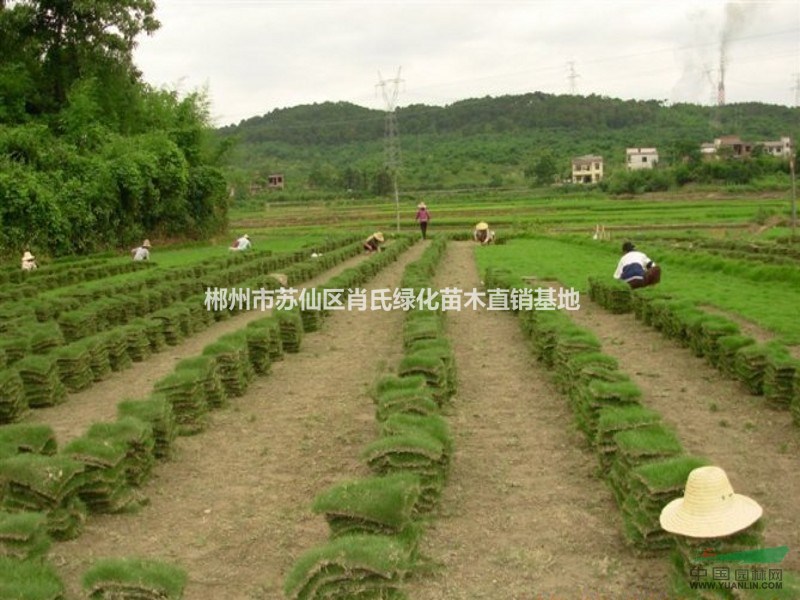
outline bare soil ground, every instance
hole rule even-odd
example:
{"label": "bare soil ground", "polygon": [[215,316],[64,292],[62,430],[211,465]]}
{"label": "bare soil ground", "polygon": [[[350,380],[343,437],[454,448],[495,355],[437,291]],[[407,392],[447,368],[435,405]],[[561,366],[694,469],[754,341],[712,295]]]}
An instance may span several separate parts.
{"label": "bare soil ground", "polygon": [[[453,470],[441,503],[441,511],[423,538],[423,553],[441,564],[432,576],[419,578],[411,584],[409,597],[419,600],[525,600],[537,598],[665,598],[667,560],[635,558],[623,543],[619,513],[609,490],[596,475],[597,461],[575,428],[566,400],[552,387],[545,372],[533,360],[516,318],[504,312],[462,310],[448,313],[448,334],[456,355],[459,388],[448,417],[455,439]],[[436,286],[470,289],[481,285],[473,257],[474,244],[451,243]]]}
{"label": "bare soil ground", "polygon": [[[159,465],[143,491],[151,501],[136,514],[92,515],[79,539],[55,545],[50,554],[73,597],[80,597],[80,578],[95,558],[111,556],[144,556],[173,561],[189,571],[186,600],[273,599],[281,598],[284,577],[299,555],[328,539],[324,518],[312,514],[309,507],[316,494],[335,482],[368,474],[359,458],[360,450],[377,435],[373,407],[367,391],[386,365],[399,362],[403,312],[363,311],[332,314],[321,331],[305,336],[300,352],[273,364],[270,375],[255,380],[244,397],[233,399],[231,408],[213,412],[209,429],[195,436],[178,438],[174,460]],[[383,271],[368,287],[396,287],[405,264],[419,256],[424,247],[420,243]],[[140,370],[140,379],[129,378],[119,391],[142,389],[151,383],[151,369]],[[76,420],[87,423],[98,416],[88,402],[72,406]],[[162,359],[171,365],[176,359],[167,351]]]}
{"label": "bare soil ground", "polygon": [[[402,312],[333,313],[321,331],[305,336],[301,352],[274,364],[270,376],[256,379],[245,396],[232,400],[231,407],[214,412],[207,431],[177,440],[175,458],[159,465],[143,491],[151,501],[135,514],[91,516],[79,539],[54,545],[49,557],[66,581],[70,598],[81,598],[80,577],[97,557],[138,555],[173,561],[189,571],[186,600],[281,599],[284,578],[298,556],[327,539],[326,521],[309,510],[314,496],[332,483],[369,474],[359,452],[378,434],[368,390],[380,374],[395,368],[401,357]],[[623,541],[620,513],[598,473],[596,459],[575,428],[568,405],[530,355],[517,320],[505,312],[448,312],[448,335],[455,349],[460,388],[447,417],[456,439],[453,469],[438,513],[423,537],[423,553],[439,566],[409,582],[409,597],[418,600],[530,600],[541,598],[666,598],[668,589],[666,556],[649,559],[634,556]],[[675,427],[687,451],[711,458],[728,472],[735,489],[758,500],[766,511],[768,544],[790,546],[785,568],[798,568],[800,473],[796,467],[800,434],[785,412],[775,412],[690,354],[627,316],[610,315],[584,299],[574,318],[597,333],[610,353],[645,392],[645,401]],[[114,418],[120,398],[146,395],[155,380],[171,371],[178,359],[196,354],[215,337],[260,315],[244,315],[225,322],[70,399],[65,406],[35,412],[37,420],[55,425],[60,440],[81,434],[91,422]],[[472,258],[473,244],[452,243],[440,269],[436,287],[478,288],[480,278]],[[421,243],[384,271],[367,288],[392,288],[398,285],[403,268],[423,251]]]}
{"label": "bare soil ground", "polygon": [[785,568],[800,569],[800,509],[796,500],[800,497],[800,471],[797,467],[800,453],[800,429],[793,424],[789,412],[768,407],[763,398],[751,395],[741,384],[724,376],[700,358],[637,321],[632,314],[612,315],[584,297],[579,311],[571,313],[575,320],[595,333],[603,343],[603,351],[617,359],[622,370],[628,374],[643,391],[643,403],[659,412],[666,423],[674,427],[684,447],[690,453],[708,458],[726,471],[736,492],[750,496],[764,507],[767,546],[788,545],[791,551],[782,564]]}
{"label": "bare soil ground", "polygon": [[[177,363],[186,358],[199,355],[206,346],[225,334],[243,328],[248,322],[268,316],[270,311],[248,311],[237,314],[226,320],[214,323],[207,329],[188,338],[176,346],[167,348],[162,352],[151,355],[146,361],[134,363],[126,370],[112,374],[109,378],[83,391],[69,394],[66,401],[60,405],[33,410],[27,418],[28,422],[46,423],[53,427],[60,447],[70,440],[83,434],[93,422],[112,421],[116,419],[117,404],[124,399],[145,397],[151,392],[156,381],[171,373]],[[301,285],[309,288],[324,283],[335,273],[358,264],[365,256],[359,255]]]}

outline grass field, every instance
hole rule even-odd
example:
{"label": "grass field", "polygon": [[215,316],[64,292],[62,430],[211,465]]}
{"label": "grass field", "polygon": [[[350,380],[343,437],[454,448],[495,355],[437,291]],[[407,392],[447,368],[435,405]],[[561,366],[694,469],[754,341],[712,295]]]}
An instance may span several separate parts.
{"label": "grass field", "polygon": [[[772,332],[791,344],[800,344],[800,323],[796,318],[798,302],[800,298],[800,270],[783,267],[753,266],[738,261],[710,260],[705,261],[690,252],[672,250],[662,258],[656,240],[651,240],[652,246],[643,244],[640,249],[662,266],[663,273],[659,291],[734,313]],[[477,249],[476,254],[479,267],[483,270],[490,266],[508,268],[517,279],[517,284],[523,285],[522,278],[532,276],[545,280],[559,281],[567,286],[586,291],[589,277],[611,278],[620,255],[619,242],[576,243],[568,239],[538,237],[534,239],[514,239],[503,245]]]}
{"label": "grass field", "polygon": [[[431,228],[440,227],[448,229],[469,228],[480,220],[488,221],[500,231],[512,229],[518,231],[558,229],[593,230],[596,224],[622,228],[641,228],[664,227],[688,229],[721,226],[736,227],[751,223],[761,215],[788,212],[789,203],[787,194],[745,197],[725,194],[704,194],[697,197],[672,198],[665,196],[642,199],[614,199],[565,195],[545,197],[517,192],[507,193],[488,192],[484,195],[405,198],[400,202],[400,220],[402,229],[413,229],[417,202],[425,200],[432,215]],[[332,201],[295,204],[267,203],[234,210],[230,217],[235,227],[266,230],[287,229],[298,232],[312,231],[323,226],[394,229],[396,222],[396,208],[394,203],[385,199],[370,201]]]}
{"label": "grass field", "polygon": [[[657,518],[662,504],[681,495],[688,468],[709,463],[724,467],[737,491],[756,499],[767,517],[752,537],[761,545],[799,547],[800,370],[787,353],[768,365],[754,343],[744,373],[760,372],[751,387],[711,366],[692,349],[625,314],[614,314],[587,297],[590,276],[611,283],[622,240],[631,239],[664,269],[655,293],[733,318],[788,348],[800,343],[800,248],[787,240],[787,228],[758,229],[765,215],[786,213],[786,199],[757,197],[610,200],[594,197],[497,195],[425,198],[433,214],[429,243],[419,243],[413,215],[418,198],[403,200],[402,236],[395,236],[393,203],[317,202],[234,211],[228,236],[170,247],[154,239],[151,265],[133,271],[126,250],[92,257],[92,277],[80,278],[81,261],[57,260],[25,280],[8,276],[16,265],[7,266],[0,303],[0,477],[16,483],[0,486],[0,523],[30,572],[0,561],[0,588],[5,573],[26,573],[10,597],[28,597],[26,586],[53,587],[52,597],[83,597],[87,580],[112,587],[131,579],[173,598],[299,598],[327,569],[325,589],[342,600],[368,582],[386,598],[401,588],[417,600],[550,597],[679,597]],[[580,310],[514,314],[508,311],[298,310],[227,308],[212,313],[204,306],[208,285],[277,291],[276,271],[288,274],[292,287],[391,290],[399,287],[479,289],[489,266],[506,271],[512,287],[559,283],[582,291]],[[501,242],[489,247],[444,238],[467,239],[476,220],[488,220]],[[387,233],[387,251],[366,255],[357,241],[378,228]],[[255,251],[235,254],[227,246],[242,233],[249,233]],[[800,564],[795,552],[783,564],[787,585]],[[93,469],[62,486],[59,478],[82,470],[82,460]],[[596,224],[604,224],[612,240],[591,239]],[[36,506],[41,514],[16,516],[21,506]],[[641,555],[642,536],[658,541]]]}

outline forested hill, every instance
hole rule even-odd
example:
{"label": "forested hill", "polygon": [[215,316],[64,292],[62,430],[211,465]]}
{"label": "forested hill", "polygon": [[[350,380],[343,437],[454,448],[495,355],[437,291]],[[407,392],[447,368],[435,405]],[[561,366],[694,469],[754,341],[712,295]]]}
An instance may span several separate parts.
{"label": "forested hill", "polygon": [[[540,157],[546,155],[556,164],[560,175],[569,169],[569,157],[589,153],[602,154],[611,169],[622,164],[626,146],[656,146],[667,160],[722,135],[738,135],[747,140],[762,141],[800,133],[800,109],[751,102],[717,107],[686,104],[666,105],[658,101],[629,101],[597,96],[550,95],[539,92],[521,95],[467,99],[444,107],[413,105],[397,109],[396,114],[403,165],[403,177],[407,187],[433,188],[522,183]],[[231,154],[230,175],[241,182],[258,178],[269,171],[286,173],[289,188],[369,188],[382,168],[386,113],[343,102],[329,102],[276,110],[218,130],[219,135],[237,139],[237,149]]]}
{"label": "forested hill", "polygon": [[[666,106],[657,101],[627,101],[597,96],[559,96],[540,93],[464,100],[445,107],[414,105],[397,109],[396,116],[402,134],[448,134],[469,135],[496,133],[529,133],[541,129],[596,131],[641,128],[652,130],[654,135],[677,134],[712,137],[719,131],[734,131],[743,137],[768,138],[777,136],[793,119],[797,127],[797,110],[782,106],[752,103],[713,107],[685,104]],[[344,102],[331,102],[276,110],[266,115],[252,118],[219,130],[223,135],[237,133],[243,142],[249,143],[266,141],[287,143],[320,145],[372,141],[384,135],[384,112],[365,108]]]}

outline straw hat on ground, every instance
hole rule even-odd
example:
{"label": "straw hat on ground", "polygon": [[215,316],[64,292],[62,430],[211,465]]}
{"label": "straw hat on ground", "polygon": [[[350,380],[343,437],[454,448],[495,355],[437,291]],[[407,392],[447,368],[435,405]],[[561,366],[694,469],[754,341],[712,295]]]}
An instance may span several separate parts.
{"label": "straw hat on ground", "polygon": [[489,226],[486,222],[479,222],[475,227],[475,229],[481,231],[488,230]]}
{"label": "straw hat on ground", "polygon": [[149,239],[145,239],[142,244],[142,247],[146,248],[150,248],[151,246]]}
{"label": "straw hat on ground", "polygon": [[762,507],[749,497],[735,493],[724,470],[715,466],[706,466],[692,470],[687,479],[684,497],[673,500],[664,507],[660,515],[660,524],[665,531],[695,538],[714,538],[727,536],[747,528],[757,521],[763,513]]}
{"label": "straw hat on ground", "polygon": [[384,237],[382,233],[383,232],[376,232],[373,236],[376,240],[382,243],[384,242]]}
{"label": "straw hat on ground", "polygon": [[31,261],[35,259],[35,256],[30,253],[29,251],[25,251],[22,258],[23,261]]}

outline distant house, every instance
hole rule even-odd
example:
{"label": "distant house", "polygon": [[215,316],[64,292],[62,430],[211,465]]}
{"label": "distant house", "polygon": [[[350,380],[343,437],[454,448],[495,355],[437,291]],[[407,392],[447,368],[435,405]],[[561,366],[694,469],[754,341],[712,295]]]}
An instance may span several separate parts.
{"label": "distant house", "polygon": [[284,178],[283,174],[270,174],[268,177],[268,189],[284,189]]}
{"label": "distant house", "polygon": [[721,154],[739,158],[748,157],[751,153],[754,145],[752,143],[743,141],[739,136],[729,135],[714,139],[714,144],[717,155]]}
{"label": "distant house", "polygon": [[603,157],[595,155],[585,155],[572,159],[572,183],[597,183],[603,179]]}
{"label": "distant house", "polygon": [[792,141],[790,137],[785,136],[780,138],[780,140],[774,141],[757,142],[756,145],[762,146],[764,151],[766,154],[780,158],[790,158],[792,153]]}
{"label": "distant house", "polygon": [[716,138],[713,143],[704,143],[700,145],[701,154],[705,157],[717,157],[722,156],[734,158],[745,158],[750,156],[756,147],[761,147],[765,153],[771,156],[788,159],[792,152],[792,141],[790,137],[783,136],[779,140],[750,142],[742,140],[739,136],[731,135]]}
{"label": "distant house", "polygon": [[660,159],[656,148],[626,148],[626,165],[628,170],[653,169]]}
{"label": "distant house", "polygon": [[700,152],[703,157],[714,157],[716,153],[716,148],[714,143],[708,142],[703,142],[700,147]]}

